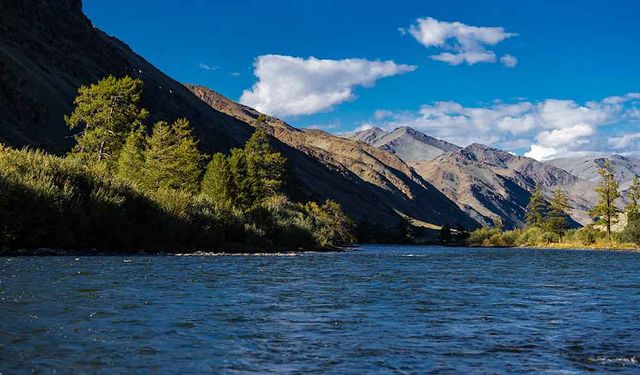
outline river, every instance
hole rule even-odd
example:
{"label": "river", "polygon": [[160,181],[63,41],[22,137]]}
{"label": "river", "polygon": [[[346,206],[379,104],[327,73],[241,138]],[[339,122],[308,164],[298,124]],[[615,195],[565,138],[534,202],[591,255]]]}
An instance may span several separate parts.
{"label": "river", "polygon": [[0,373],[167,373],[171,374],[208,373],[454,373],[640,373],[640,253],[627,252],[514,249],[478,249],[406,246],[363,246],[357,251],[342,253],[309,253],[294,255],[246,256],[118,256],[0,257]]}

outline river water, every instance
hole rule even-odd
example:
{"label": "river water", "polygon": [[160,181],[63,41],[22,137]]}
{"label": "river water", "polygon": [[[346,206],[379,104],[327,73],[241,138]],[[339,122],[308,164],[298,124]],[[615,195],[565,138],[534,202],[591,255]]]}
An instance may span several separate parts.
{"label": "river water", "polygon": [[364,246],[358,251],[343,253],[314,253],[273,256],[158,256],[26,257],[0,258],[0,373],[213,373],[478,373],[640,373],[640,253],[624,252],[506,249],[476,249],[404,246]]}

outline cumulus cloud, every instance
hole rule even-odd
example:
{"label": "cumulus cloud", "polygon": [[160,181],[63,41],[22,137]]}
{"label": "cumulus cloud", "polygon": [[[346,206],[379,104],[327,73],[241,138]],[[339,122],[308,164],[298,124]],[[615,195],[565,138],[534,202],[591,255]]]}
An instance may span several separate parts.
{"label": "cumulus cloud", "polygon": [[504,66],[512,68],[516,66],[518,62],[517,58],[511,55],[507,54],[504,54],[500,59],[500,61]]}
{"label": "cumulus cloud", "polygon": [[347,59],[339,60],[319,59],[312,57],[305,59],[297,57],[277,55],[264,55],[257,58],[254,65],[254,73],[258,80],[252,88],[244,91],[240,99],[241,103],[255,108],[260,111],[276,116],[308,115],[328,110],[338,104],[355,99],[354,88],[359,87],[372,87],[377,80],[414,71],[417,67],[410,65],[397,64],[392,61],[371,61],[363,59]]}
{"label": "cumulus cloud", "polygon": [[410,126],[436,137],[464,146],[477,142],[523,153],[527,156],[540,160],[575,154],[595,153],[614,149],[622,153],[640,148],[640,133],[624,133],[625,129],[637,124],[640,119],[633,117],[640,105],[640,97],[632,93],[617,97],[625,100],[606,98],[599,101],[591,101],[581,104],[571,100],[548,99],[537,102],[522,100],[512,103],[495,103],[487,106],[469,107],[456,102],[444,101],[424,105],[416,112],[395,112],[375,121],[373,125],[389,129],[399,126]]}
{"label": "cumulus cloud", "polygon": [[[430,17],[418,19],[416,24],[411,25],[408,29],[400,29],[401,35],[410,34],[420,43],[427,48],[438,48],[445,51],[431,56],[432,59],[454,65],[465,63],[472,65],[479,63],[495,63],[497,59],[495,52],[486,48],[492,46],[518,34],[508,32],[502,27],[480,27],[467,25],[460,22],[452,22],[440,21]],[[507,67],[516,67],[517,59],[513,56],[508,54],[500,57],[500,62]]]}

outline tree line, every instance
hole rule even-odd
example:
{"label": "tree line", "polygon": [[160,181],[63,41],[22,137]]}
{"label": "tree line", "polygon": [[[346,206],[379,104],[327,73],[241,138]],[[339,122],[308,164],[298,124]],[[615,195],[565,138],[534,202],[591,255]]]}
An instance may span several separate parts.
{"label": "tree line", "polygon": [[[595,190],[598,196],[598,203],[588,211],[595,222],[582,228],[571,229],[570,220],[570,213],[573,208],[565,191],[558,187],[552,193],[549,200],[545,197],[540,186],[536,185],[526,208],[525,227],[510,231],[503,231],[501,223],[498,218],[493,227],[484,227],[472,232],[468,241],[469,245],[496,246],[536,246],[567,242],[567,245],[593,245],[599,241],[603,241],[603,247],[619,244],[640,244],[640,179],[635,175],[626,195],[628,203],[622,211],[619,207],[618,203],[622,195],[618,184],[615,178],[615,170],[608,159],[598,171],[600,180]],[[614,233],[613,228],[618,222],[623,211],[627,219],[626,227],[622,230]]]}
{"label": "tree line", "polygon": [[204,155],[199,151],[197,139],[188,120],[158,121],[148,128],[149,111],[141,107],[143,82],[129,77],[117,78],[109,76],[99,82],[79,88],[72,113],[64,117],[68,127],[76,131],[74,148],[62,158],[31,150],[15,150],[0,146],[0,245],[13,248],[19,247],[56,246],[73,248],[140,249],[221,249],[222,244],[249,250],[253,247],[266,250],[326,248],[350,244],[354,241],[353,224],[335,201],[294,203],[284,193],[288,161],[272,147],[270,136],[259,127],[242,148],[232,149],[229,154]]}

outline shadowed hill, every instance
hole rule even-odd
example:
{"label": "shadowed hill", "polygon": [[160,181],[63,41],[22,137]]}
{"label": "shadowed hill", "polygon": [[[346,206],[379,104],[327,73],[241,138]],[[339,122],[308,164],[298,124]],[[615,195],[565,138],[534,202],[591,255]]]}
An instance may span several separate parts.
{"label": "shadowed hill", "polygon": [[[83,13],[81,0],[2,0],[0,6],[0,142],[15,146],[27,145],[60,154],[69,149],[73,143],[72,134],[64,124],[63,116],[71,112],[78,87],[95,82],[108,75],[135,77],[145,82],[142,106],[150,111],[153,121],[160,119],[171,121],[182,116],[189,119],[200,142],[199,147],[205,152],[228,152],[230,148],[242,145],[254,130],[257,112],[224,99],[216,103],[201,95],[196,96],[186,87],[167,76],[134,52],[125,44],[95,28]],[[271,118],[264,126],[280,141],[275,146],[288,158],[293,174],[290,189],[296,199],[321,201],[330,197],[342,204],[346,212],[359,221],[393,227],[405,216],[431,223],[461,222],[469,227],[475,224],[456,205],[416,174],[400,159],[378,149],[316,131],[302,131]]]}

